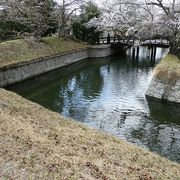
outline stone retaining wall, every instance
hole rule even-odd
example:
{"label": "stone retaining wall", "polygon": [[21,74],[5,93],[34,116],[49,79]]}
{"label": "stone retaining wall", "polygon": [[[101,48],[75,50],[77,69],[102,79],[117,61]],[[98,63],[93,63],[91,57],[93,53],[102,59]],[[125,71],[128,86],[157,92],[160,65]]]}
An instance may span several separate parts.
{"label": "stone retaining wall", "polygon": [[110,45],[93,45],[95,46],[91,46],[89,49],[89,57],[106,57],[117,52],[117,50],[113,49],[112,50]]}
{"label": "stone retaining wall", "polygon": [[180,104],[180,80],[177,81],[172,83],[173,82],[166,82],[162,80],[159,79],[154,75],[146,92],[146,96],[157,99],[166,101]]}
{"label": "stone retaining wall", "polygon": [[0,87],[6,86],[32,77],[48,72],[61,67],[66,66],[79,61],[85,59],[89,57],[105,57],[115,53],[115,51],[111,49],[110,45],[104,45],[100,46],[93,46],[89,48],[81,49],[76,51],[70,52],[55,56],[42,58],[35,60],[30,61],[22,62],[15,64],[14,64],[0,68]]}

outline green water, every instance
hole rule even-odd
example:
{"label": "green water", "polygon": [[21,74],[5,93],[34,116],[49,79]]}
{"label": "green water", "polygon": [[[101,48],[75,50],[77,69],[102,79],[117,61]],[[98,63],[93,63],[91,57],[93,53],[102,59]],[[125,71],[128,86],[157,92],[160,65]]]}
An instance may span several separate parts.
{"label": "green water", "polygon": [[[100,58],[88,59],[68,67],[62,68],[41,76],[8,87],[6,88],[18,93],[24,97],[38,103],[47,108],[62,114],[67,117],[70,117],[86,125],[111,134],[128,141],[149,149],[154,152],[158,153],[165,157],[180,163],[180,106],[168,105],[160,102],[148,101],[145,96],[145,92],[152,76],[153,68],[157,61],[155,62],[151,61],[147,58],[132,59],[127,57],[121,57],[120,54],[106,58]],[[165,53],[161,48],[159,51],[159,58]],[[140,51],[143,53],[144,49]]]}

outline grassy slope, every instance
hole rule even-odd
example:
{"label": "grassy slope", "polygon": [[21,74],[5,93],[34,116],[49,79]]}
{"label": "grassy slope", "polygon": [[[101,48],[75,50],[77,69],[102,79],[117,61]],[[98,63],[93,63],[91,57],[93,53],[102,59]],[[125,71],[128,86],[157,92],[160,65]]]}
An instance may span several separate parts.
{"label": "grassy slope", "polygon": [[160,63],[159,63],[155,69],[155,73],[156,77],[165,81],[165,82],[168,81],[168,82],[173,81],[180,80],[180,59],[177,59],[179,58],[173,55],[169,54],[164,58],[162,59]]}
{"label": "grassy slope", "polygon": [[42,40],[45,42],[40,42],[34,41],[36,40],[32,38],[26,39],[21,39],[9,41],[7,41],[0,43],[0,67],[7,65],[25,61],[27,61],[35,59],[42,57],[49,56],[54,54],[66,52],[71,51],[77,49],[86,47],[84,44],[75,42],[70,40],[65,41],[56,37],[47,37]]}
{"label": "grassy slope", "polygon": [[172,162],[152,153],[118,139],[85,127],[75,122],[65,119],[58,114],[50,111],[36,104],[22,98],[14,93],[0,89],[0,165],[0,179],[4,178],[11,179],[74,179],[125,179],[142,179],[146,180],[155,179],[180,179],[180,165]]}

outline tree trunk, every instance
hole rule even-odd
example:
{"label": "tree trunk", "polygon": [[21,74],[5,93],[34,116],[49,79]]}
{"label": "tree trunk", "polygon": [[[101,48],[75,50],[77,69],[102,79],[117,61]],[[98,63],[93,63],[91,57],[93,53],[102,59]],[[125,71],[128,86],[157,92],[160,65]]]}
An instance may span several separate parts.
{"label": "tree trunk", "polygon": [[168,53],[175,55],[180,58],[180,40],[176,41],[178,40],[173,40],[171,41],[170,42],[170,52]]}
{"label": "tree trunk", "polygon": [[65,37],[65,28],[66,24],[65,15],[65,0],[63,0],[62,10],[61,19],[59,23],[59,28],[58,37]]}
{"label": "tree trunk", "polygon": [[65,37],[65,24],[61,23],[63,24],[59,23],[59,26],[58,37]]}

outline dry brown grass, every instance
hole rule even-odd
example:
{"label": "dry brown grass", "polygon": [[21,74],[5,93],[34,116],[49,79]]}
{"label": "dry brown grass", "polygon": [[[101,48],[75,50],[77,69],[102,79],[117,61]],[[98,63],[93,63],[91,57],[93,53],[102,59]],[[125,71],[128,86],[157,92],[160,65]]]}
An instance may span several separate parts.
{"label": "dry brown grass", "polygon": [[165,82],[171,82],[173,83],[180,79],[180,59],[177,59],[179,58],[173,55],[169,54],[164,58],[162,59],[160,63],[159,63],[155,69],[155,76],[159,79],[164,81]]}
{"label": "dry brown grass", "polygon": [[47,38],[43,38],[43,42],[38,42],[33,38],[25,39],[21,39],[9,41],[1,42],[0,45],[0,67],[16,63],[29,61],[32,60],[37,59],[42,57],[51,56],[55,54],[66,52],[86,47],[85,44],[72,41],[67,39],[66,41],[62,39],[60,39],[56,37],[45,37]]}
{"label": "dry brown grass", "polygon": [[84,179],[88,180],[97,179],[142,179],[146,180],[155,179],[180,179],[180,165],[172,162],[152,153],[108,135],[96,131],[88,128],[73,121],[64,118],[58,114],[50,111],[34,103],[24,99],[14,93],[0,89],[0,173],[0,179],[74,179]]}

